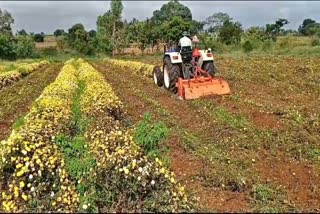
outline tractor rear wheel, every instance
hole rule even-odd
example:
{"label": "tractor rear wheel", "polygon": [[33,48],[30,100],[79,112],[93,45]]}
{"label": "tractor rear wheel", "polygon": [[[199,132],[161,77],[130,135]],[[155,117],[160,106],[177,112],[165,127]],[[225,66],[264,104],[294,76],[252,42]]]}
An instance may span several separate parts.
{"label": "tractor rear wheel", "polygon": [[160,87],[162,87],[164,84],[164,78],[163,73],[160,68],[159,66],[155,66],[153,70],[153,75],[154,83]]}
{"label": "tractor rear wheel", "polygon": [[203,67],[204,70],[212,77],[214,77],[216,73],[216,69],[212,61],[210,62],[204,62],[202,67]]}
{"label": "tractor rear wheel", "polygon": [[171,69],[169,69],[169,67],[166,63],[164,66],[163,77],[164,75],[164,87],[169,91],[175,94],[177,93],[178,89],[176,86],[176,84],[178,81],[180,70],[179,66],[177,65],[172,65]]}

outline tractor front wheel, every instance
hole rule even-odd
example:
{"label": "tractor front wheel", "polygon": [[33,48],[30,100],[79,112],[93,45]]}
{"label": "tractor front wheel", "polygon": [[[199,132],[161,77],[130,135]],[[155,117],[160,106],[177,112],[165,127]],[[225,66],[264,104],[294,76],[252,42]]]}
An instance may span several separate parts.
{"label": "tractor front wheel", "polygon": [[212,77],[214,77],[216,73],[216,68],[213,62],[212,61],[210,62],[204,62],[202,67],[203,67],[204,70]]}
{"label": "tractor front wheel", "polygon": [[155,66],[153,70],[153,76],[154,82],[157,86],[162,87],[164,84],[164,78],[163,73],[160,68],[159,66]]}

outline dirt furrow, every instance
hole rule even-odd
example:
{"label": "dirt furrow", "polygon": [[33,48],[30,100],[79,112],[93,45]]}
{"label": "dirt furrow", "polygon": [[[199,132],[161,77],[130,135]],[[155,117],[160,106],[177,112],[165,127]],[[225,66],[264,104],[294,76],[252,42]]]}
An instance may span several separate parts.
{"label": "dirt furrow", "polygon": [[13,124],[16,120],[24,115],[29,110],[30,106],[35,99],[40,95],[43,89],[55,79],[60,70],[61,66],[60,64],[54,64],[40,69],[32,73],[21,80],[10,86],[4,89],[0,93],[0,140],[4,139],[10,132]]}

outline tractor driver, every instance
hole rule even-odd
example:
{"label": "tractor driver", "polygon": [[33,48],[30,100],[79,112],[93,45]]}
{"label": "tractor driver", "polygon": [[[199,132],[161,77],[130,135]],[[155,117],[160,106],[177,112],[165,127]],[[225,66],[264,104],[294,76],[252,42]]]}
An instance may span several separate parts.
{"label": "tractor driver", "polygon": [[179,41],[178,46],[180,51],[184,48],[182,47],[187,47],[184,49],[190,49],[188,50],[192,51],[192,42],[190,38],[189,38],[190,36],[188,32],[186,31],[184,31],[182,35],[183,36]]}

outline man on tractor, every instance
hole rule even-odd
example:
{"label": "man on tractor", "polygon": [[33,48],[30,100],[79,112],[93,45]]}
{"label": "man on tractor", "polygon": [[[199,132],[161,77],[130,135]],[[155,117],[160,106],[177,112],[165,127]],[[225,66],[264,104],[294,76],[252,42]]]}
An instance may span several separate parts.
{"label": "man on tractor", "polygon": [[190,38],[188,37],[190,36],[188,32],[186,31],[185,30],[182,34],[183,37],[180,39],[178,44],[179,50],[180,52],[183,48],[184,46],[185,48],[186,49],[192,50],[192,42]]}

